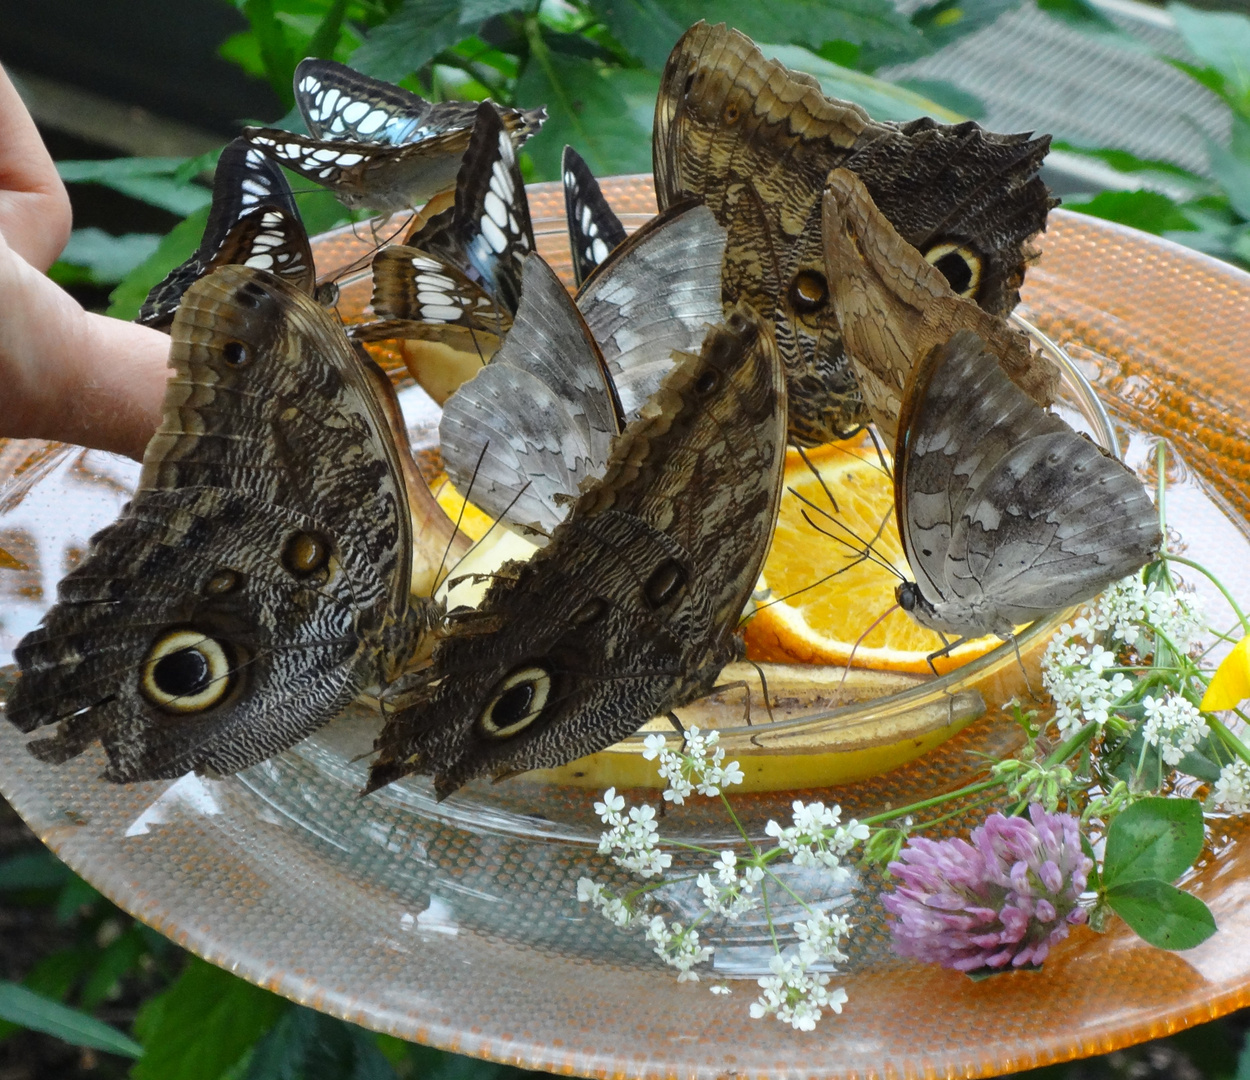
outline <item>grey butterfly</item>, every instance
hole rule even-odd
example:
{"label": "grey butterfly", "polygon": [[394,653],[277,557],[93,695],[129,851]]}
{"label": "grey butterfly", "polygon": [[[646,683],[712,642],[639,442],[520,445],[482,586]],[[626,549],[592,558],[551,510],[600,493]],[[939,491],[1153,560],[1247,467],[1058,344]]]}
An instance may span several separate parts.
{"label": "grey butterfly", "polygon": [[[159,329],[168,329],[187,287],[220,265],[239,264],[270,271],[306,293],[315,293],[315,272],[310,244],[295,202],[282,170],[241,137],[228,144],[221,153],[215,171],[212,204],[201,243],[192,256],[173,270],[150,291],[135,321]],[[331,303],[335,292],[328,289],[323,298]]]}
{"label": "grey butterfly", "polygon": [[575,283],[579,288],[590,273],[608,257],[609,253],[625,240],[626,232],[619,219],[608,204],[595,177],[582,157],[570,146],[566,145],[563,151],[561,172],[563,180],[570,249],[572,254]]}
{"label": "grey butterfly", "polygon": [[508,338],[488,364],[446,401],[440,428],[443,459],[451,480],[481,508],[516,525],[548,534],[566,516],[570,499],[603,470],[612,441],[626,423],[639,415],[679,356],[699,349],[709,325],[721,321],[720,272],[726,233],[702,204],[683,204],[638,231],[585,283],[575,305],[549,267],[535,254],[524,260],[521,303]]}
{"label": "grey butterfly", "polygon": [[[331,189],[345,206],[370,208],[386,213],[425,203],[433,197],[452,188],[478,112],[477,103],[431,103],[396,86],[370,78],[331,61],[306,59],[297,67],[294,80],[296,101],[311,135],[304,136],[272,128],[244,128],[244,136],[279,163],[299,172],[313,182]],[[540,128],[546,109],[524,110],[501,109],[502,124],[519,145]]]}
{"label": "grey butterfly", "polygon": [[937,631],[971,637],[992,633],[1010,639],[1015,627],[1094,596],[1108,584],[1142,567],[1158,550],[1162,541],[1156,512],[1140,481],[1127,467],[1034,402],[1010,380],[978,334],[963,329],[931,350],[916,369],[905,397],[896,450],[895,509],[904,551],[917,581],[899,585],[896,599],[919,623]]}

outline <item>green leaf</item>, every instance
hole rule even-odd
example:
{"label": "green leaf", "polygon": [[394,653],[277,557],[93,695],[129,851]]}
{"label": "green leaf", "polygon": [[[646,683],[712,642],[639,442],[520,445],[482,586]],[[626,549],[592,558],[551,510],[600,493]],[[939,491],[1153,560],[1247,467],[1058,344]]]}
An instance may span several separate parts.
{"label": "green leaf", "polygon": [[1147,190],[1121,192],[1103,192],[1086,202],[1064,202],[1064,209],[1083,213],[1131,226],[1158,235],[1170,230],[1192,230],[1196,228],[1171,199],[1161,193]]}
{"label": "green leaf", "polygon": [[597,175],[646,171],[651,167],[650,127],[644,128],[631,112],[619,85],[593,62],[575,57],[562,57],[556,64],[535,26],[529,63],[517,83],[517,102],[524,106],[547,103],[549,117],[541,132],[528,142],[525,149],[535,164],[535,180],[557,179],[560,174],[560,158],[564,144],[574,145]]}
{"label": "green leaf", "polygon": [[64,885],[73,875],[72,871],[47,849],[16,855],[0,861],[0,892],[55,888]]}
{"label": "green leaf", "polygon": [[323,58],[332,58],[340,39],[343,21],[348,7],[347,0],[333,0],[328,10],[310,39],[307,48],[306,55]]}
{"label": "green leaf", "polygon": [[1096,891],[1101,888],[1101,880],[1098,867],[1098,860],[1090,842],[1085,833],[1080,832],[1080,840],[1082,851],[1090,860],[1093,865],[1087,877],[1087,888]]}
{"label": "green leaf", "polygon": [[256,39],[265,75],[275,93],[288,108],[294,103],[293,76],[296,60],[282,24],[276,18],[273,0],[246,0],[239,7],[246,18]]}
{"label": "green leaf", "polygon": [[43,996],[19,984],[0,981],[0,1018],[23,1027],[51,1035],[74,1045],[83,1046],[131,1058],[140,1058],[145,1050],[142,1046],[118,1030],[84,1013]]}
{"label": "green leaf", "polygon": [[1232,12],[1211,12],[1198,10],[1183,3],[1175,2],[1169,4],[1167,9],[1186,45],[1204,65],[1216,69],[1224,78],[1228,95],[1238,101],[1250,103],[1250,17]]}
{"label": "green leaf", "polygon": [[1193,948],[1214,934],[1217,928],[1211,912],[1201,900],[1161,880],[1146,879],[1126,882],[1107,890],[1106,899],[1111,908],[1146,942],[1160,948],[1178,950]]}
{"label": "green leaf", "polygon": [[1003,14],[1018,7],[1022,0],[939,0],[939,2],[918,11],[912,16],[912,22],[921,32],[932,49],[936,50],[990,24]]}
{"label": "green leaf", "polygon": [[1243,220],[1250,220],[1250,150],[1245,149],[1250,143],[1250,124],[1238,117],[1234,117],[1233,147],[1228,150],[1208,138],[1207,150],[1214,178],[1226,194],[1232,207]]}
{"label": "green leaf", "polygon": [[1037,8],[1081,30],[1098,30],[1113,33],[1121,33],[1119,27],[1109,19],[1096,7],[1087,0],[1037,0]]}
{"label": "green leaf", "polygon": [[956,123],[966,118],[907,88],[878,79],[859,71],[841,67],[799,46],[764,45],[762,51],[789,67],[809,73],[818,79],[824,94],[855,102],[865,108],[874,119],[884,121],[907,121],[923,116],[932,116],[944,123]]}
{"label": "green leaf", "polygon": [[64,161],[57,163],[58,174],[65,183],[98,183],[141,201],[184,216],[211,203],[211,192],[201,185],[176,179],[175,175],[187,159],[181,158],[121,158],[100,160]]}
{"label": "green leaf", "polygon": [[942,80],[920,79],[906,79],[894,84],[913,91],[923,97],[944,107],[951,112],[972,119],[981,119],[985,114],[985,109],[981,100],[973,94],[951,83]]}
{"label": "green leaf", "polygon": [[352,55],[352,66],[364,73],[383,80],[395,81],[423,67],[439,53],[473,33],[482,21],[522,6],[515,0],[479,0],[463,4],[458,0],[405,0],[391,17],[371,31],[365,41]]}
{"label": "green leaf", "polygon": [[1201,851],[1203,843],[1203,817],[1201,805],[1197,800],[1160,797],[1148,797],[1140,800],[1115,817],[1108,830],[1102,875],[1104,885],[1109,889],[1130,882],[1148,879],[1172,882],[1191,866]]}
{"label": "green leaf", "polygon": [[396,1072],[370,1034],[356,1026],[306,1008],[297,1006],[287,1011],[273,1028],[256,1046],[244,1076],[246,1080],[395,1080]]}
{"label": "green leaf", "polygon": [[123,933],[109,944],[98,957],[83,987],[78,999],[83,1008],[92,1009],[109,998],[121,979],[136,969],[146,950],[143,940],[133,928]]}
{"label": "green leaf", "polygon": [[144,1058],[132,1069],[131,1080],[215,1080],[236,1062],[277,1022],[290,1003],[265,990],[254,986],[193,956],[172,988],[147,1003],[136,1022],[136,1030],[145,1045]]}
{"label": "green leaf", "polygon": [[590,0],[590,7],[603,21],[616,39],[631,53],[656,72],[662,69],[673,46],[689,24],[681,22],[671,14],[663,0]]}
{"label": "green leaf", "polygon": [[209,209],[205,207],[188,217],[163,238],[153,254],[123,279],[110,295],[110,305],[107,312],[111,316],[128,320],[134,319],[151,289],[175,267],[190,257],[198,247],[207,223]]}
{"label": "green leaf", "polygon": [[85,271],[85,280],[96,285],[116,284],[136,267],[152,255],[160,244],[161,238],[158,234],[134,233],[115,236],[94,227],[74,230],[66,247],[48,274],[58,281],[58,267],[70,267]]}

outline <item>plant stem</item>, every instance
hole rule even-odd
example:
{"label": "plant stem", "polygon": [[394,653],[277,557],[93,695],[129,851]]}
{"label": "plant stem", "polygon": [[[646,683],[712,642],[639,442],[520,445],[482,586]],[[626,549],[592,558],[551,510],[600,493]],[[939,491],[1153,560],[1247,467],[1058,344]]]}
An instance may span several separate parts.
{"label": "plant stem", "polygon": [[1242,627],[1244,633],[1250,634],[1250,621],[1243,612],[1230,592],[1218,578],[1202,564],[1179,555],[1169,553],[1165,557],[1167,561],[1179,563],[1190,567],[1202,573],[1222,594],[1236,615]]}

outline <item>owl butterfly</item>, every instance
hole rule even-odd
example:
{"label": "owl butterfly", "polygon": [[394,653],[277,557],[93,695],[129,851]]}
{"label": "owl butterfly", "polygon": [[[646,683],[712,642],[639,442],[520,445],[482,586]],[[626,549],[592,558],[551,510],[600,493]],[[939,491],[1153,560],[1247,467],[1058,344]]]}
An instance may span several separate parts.
{"label": "owl butterfly", "polygon": [[432,601],[410,599],[413,524],[447,522],[435,505],[410,505],[408,490],[423,491],[405,447],[391,433],[404,431],[389,379],[348,342],[339,323],[299,289],[265,271],[227,265],[188,288],[172,325],[171,367],[163,422],[147,448],[137,491],[118,521],[96,534],[85,560],[60,583],[57,603],[15,650],[21,672],[7,705],[7,718],[23,731],[60,722],[56,735],[29,744],[42,760],[61,763],[100,738],[109,757],[105,778],[119,782],[174,777],[193,769],[225,774],[251,765],[307,736],[368,687],[388,684],[418,649],[438,612]]}
{"label": "owl butterfly", "polygon": [[594,268],[604,262],[611,251],[624,241],[627,232],[608,204],[595,177],[582,157],[570,146],[566,145],[563,150],[561,170],[564,190],[567,222],[575,283],[579,288]]}
{"label": "owl butterfly", "polygon": [[[477,104],[461,102],[431,103],[399,87],[363,75],[333,61],[308,58],[297,66],[294,78],[295,101],[310,133],[309,137],[271,128],[244,128],[245,137],[279,163],[328,188],[349,208],[365,207],[387,213],[421,204],[454,186],[459,163],[468,147]],[[522,110],[500,109],[502,122],[518,146],[539,129],[546,116],[545,109]]]}
{"label": "owl butterfly", "polygon": [[745,305],[708,333],[700,354],[683,357],[664,379],[654,399],[614,444],[605,474],[585,489],[546,545],[527,564],[513,564],[494,580],[474,617],[455,621],[449,635],[438,643],[415,703],[391,716],[375,744],[380,753],[368,779],[369,792],[412,772],[431,773],[440,800],[476,775],[491,774],[499,778],[534,768],[551,767],[606,747],[640,727],[646,720],[707,693],[734,652],[734,630],[759,573],[776,517],[785,440],[785,382],[767,326]]}
{"label": "owl butterfly", "polygon": [[1016,304],[1027,261],[1034,255],[1028,239],[1043,229],[1051,200],[1037,173],[1050,139],[988,133],[972,122],[945,127],[925,118],[904,124],[876,123],[857,105],[825,97],[814,79],[766,59],[748,38],[725,27],[696,24],[679,40],[668,60],[656,106],[653,149],[657,196],[661,208],[682,195],[700,195],[730,232],[724,285],[726,302],[746,299],[775,322],[778,346],[788,372],[791,440],[808,445],[847,435],[867,420],[832,311],[820,235],[821,196],[829,170],[843,166],[856,173],[900,233],[948,276],[954,288],[993,314],[1005,314]]}
{"label": "owl butterfly", "polygon": [[[213,199],[201,244],[195,253],[149,292],[136,321],[161,330],[167,330],[188,286],[220,265],[239,264],[269,270],[309,295],[316,293],[314,264],[311,249],[297,206],[281,169],[241,137],[228,144],[220,155],[214,177]],[[318,296],[333,304],[337,291],[329,285]]]}
{"label": "owl butterfly", "polygon": [[898,586],[897,601],[918,623],[939,632],[974,638],[991,632],[1010,639],[1015,627],[1092,597],[1113,581],[1134,572],[1157,553],[1162,541],[1157,514],[1139,479],[1127,467],[1037,405],[1005,375],[998,356],[972,331],[962,329],[927,353],[909,378],[896,446],[895,512],[904,551],[916,580]]}
{"label": "owl butterfly", "polygon": [[863,183],[849,170],[832,171],[823,201],[822,231],[828,279],[832,283],[830,306],[840,326],[844,348],[851,359],[868,413],[888,442],[895,438],[905,390],[913,364],[960,329],[972,330],[988,344],[1008,376],[1041,406],[1052,402],[1058,386],[1058,372],[1052,361],[1033,350],[1026,335],[954,292],[943,274],[902,238],[876,206]]}
{"label": "owl butterfly", "polygon": [[584,284],[575,304],[553,272],[536,253],[525,257],[520,304],[510,333],[492,360],[446,401],[440,426],[442,455],[450,480],[488,514],[548,536],[568,512],[568,504],[589,479],[602,474],[612,442],[627,421],[638,415],[674,362],[673,355],[699,349],[709,325],[721,319],[720,274],[726,234],[704,206],[685,204],[653,220],[618,247]]}

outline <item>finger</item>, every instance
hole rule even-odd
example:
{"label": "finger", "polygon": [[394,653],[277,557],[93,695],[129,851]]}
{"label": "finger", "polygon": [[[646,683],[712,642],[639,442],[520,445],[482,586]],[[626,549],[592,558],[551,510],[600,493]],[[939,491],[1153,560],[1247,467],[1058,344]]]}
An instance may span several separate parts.
{"label": "finger", "polygon": [[0,232],[14,251],[38,270],[45,271],[63,250],[70,233],[72,217],[68,195],[34,123],[7,74],[0,67]]}

